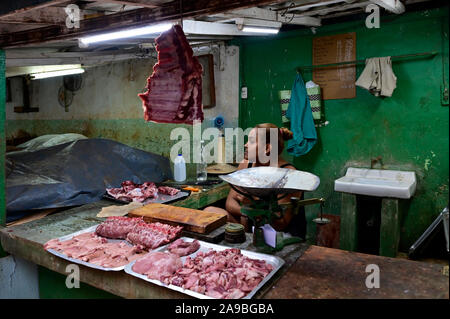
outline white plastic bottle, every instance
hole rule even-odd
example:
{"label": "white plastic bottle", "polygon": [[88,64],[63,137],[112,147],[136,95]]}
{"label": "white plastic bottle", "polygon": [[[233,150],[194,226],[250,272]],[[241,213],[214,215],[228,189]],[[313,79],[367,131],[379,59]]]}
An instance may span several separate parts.
{"label": "white plastic bottle", "polygon": [[186,164],[184,159],[182,155],[180,153],[175,160],[174,163],[174,177],[175,181],[180,182],[184,181],[186,178]]}

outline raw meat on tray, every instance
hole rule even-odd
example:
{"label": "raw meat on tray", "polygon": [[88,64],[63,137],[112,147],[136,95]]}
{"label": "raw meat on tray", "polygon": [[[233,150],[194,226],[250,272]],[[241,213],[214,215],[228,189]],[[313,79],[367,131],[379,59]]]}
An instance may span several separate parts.
{"label": "raw meat on tray", "polygon": [[53,239],[44,244],[44,249],[48,250],[51,249],[60,252],[68,257],[81,260],[87,262],[106,268],[114,268],[123,266],[133,261],[142,256],[144,252],[138,247],[129,245],[124,242],[110,242],[105,238],[98,236],[94,232],[89,232],[74,236],[71,240],[60,241],[57,239]]}
{"label": "raw meat on tray", "polygon": [[137,245],[145,249],[154,249],[170,242],[178,236],[182,232],[183,227],[179,226],[172,226],[164,224],[158,222],[149,224],[142,222],[134,227],[134,228],[127,236],[127,241],[135,245]]}
{"label": "raw meat on tray", "polygon": [[131,232],[137,224],[143,222],[142,218],[117,217],[116,217],[110,217],[99,225],[96,229],[96,234],[105,237],[115,239],[126,239],[129,232]]}
{"label": "raw meat on tray", "polygon": [[171,187],[163,186],[158,187],[152,182],[146,182],[142,184],[137,184],[130,181],[126,181],[121,184],[121,187],[117,188],[107,188],[106,191],[109,195],[116,199],[123,201],[129,202],[133,201],[142,202],[150,198],[157,198],[159,194],[164,194],[172,196],[177,194],[180,190]]}
{"label": "raw meat on tray", "polygon": [[164,278],[174,274],[176,270],[182,267],[182,263],[181,258],[176,255],[170,253],[160,252],[150,252],[144,257],[136,261],[132,268],[134,272],[146,275],[150,279],[154,279],[162,281]]}
{"label": "raw meat on tray", "polygon": [[[71,239],[62,241],[58,239],[53,239],[44,244],[44,249],[48,250],[52,249],[66,255],[67,257],[76,259],[87,262],[107,268],[114,268],[126,265],[148,252],[144,250],[154,249],[162,245],[169,243],[181,233],[182,226],[172,226],[160,223],[145,223],[142,218],[116,217],[116,216],[108,218],[102,223],[96,227],[95,232],[88,232],[75,236]],[[128,241],[112,241],[105,238],[114,239],[125,239]]]}
{"label": "raw meat on tray", "polygon": [[142,184],[136,184],[131,181],[126,181],[122,183],[120,188],[107,188],[106,191],[109,195],[119,200],[125,201],[129,202],[134,201],[142,202],[149,198],[153,198],[157,197],[158,190],[155,184],[151,182],[146,182]]}
{"label": "raw meat on tray", "polygon": [[164,194],[172,196],[175,195],[179,192],[179,190],[171,187],[165,186],[161,186],[159,187],[158,188],[158,193],[160,194]]}
{"label": "raw meat on tray", "polygon": [[174,285],[200,293],[215,298],[237,299],[245,296],[250,292],[273,270],[273,266],[262,260],[254,259],[249,258],[243,255],[239,249],[232,248],[221,251],[210,250],[206,252],[199,251],[194,258],[186,257],[183,267],[178,269],[175,274],[164,279],[164,283]]}
{"label": "raw meat on tray", "polygon": [[113,239],[125,239],[132,244],[144,249],[154,249],[170,242],[180,234],[183,227],[179,226],[173,226],[157,222],[155,223],[147,223],[143,221],[142,217],[138,218],[120,217],[109,217],[96,228],[96,234]]}
{"label": "raw meat on tray", "polygon": [[[158,280],[167,285],[173,285],[215,298],[222,299],[238,299],[244,297],[257,287],[262,280],[272,272],[273,266],[265,261],[257,259],[252,259],[243,255],[239,249],[232,248],[219,251],[211,249],[197,252],[194,257],[181,257],[173,253],[174,249],[187,243],[179,239],[169,246],[167,252],[151,252],[136,261],[130,269],[136,273],[143,274],[150,279]],[[194,241],[189,243],[194,245]]]}
{"label": "raw meat on tray", "polygon": [[168,250],[172,253],[177,255],[181,257],[189,255],[197,251],[200,247],[200,244],[197,239],[191,242],[185,241],[182,238],[178,239],[168,246]]}

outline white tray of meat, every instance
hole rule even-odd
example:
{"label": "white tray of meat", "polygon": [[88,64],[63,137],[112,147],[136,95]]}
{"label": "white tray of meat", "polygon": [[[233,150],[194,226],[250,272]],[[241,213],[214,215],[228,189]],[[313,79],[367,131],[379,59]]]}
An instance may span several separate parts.
{"label": "white tray of meat", "polygon": [[119,271],[124,269],[125,265],[148,253],[137,247],[132,245],[124,240],[114,239],[109,239],[96,235],[95,231],[98,225],[93,226],[59,238],[51,240],[44,244],[44,249],[53,254],[66,260],[92,268],[108,271]]}
{"label": "white tray of meat", "polygon": [[181,236],[177,241],[159,248],[125,266],[125,272],[131,275],[152,283],[161,286],[201,299],[220,299],[224,298],[231,299],[251,299],[255,294],[284,264],[284,260],[278,257],[209,243]]}
{"label": "white tray of meat", "polygon": [[190,191],[183,191],[177,188],[165,186],[158,186],[152,182],[146,182],[142,184],[137,184],[130,181],[126,181],[121,184],[121,187],[115,188],[107,188],[103,198],[120,203],[129,203],[133,201],[142,203],[143,204],[157,203],[166,204],[188,197],[190,195]]}

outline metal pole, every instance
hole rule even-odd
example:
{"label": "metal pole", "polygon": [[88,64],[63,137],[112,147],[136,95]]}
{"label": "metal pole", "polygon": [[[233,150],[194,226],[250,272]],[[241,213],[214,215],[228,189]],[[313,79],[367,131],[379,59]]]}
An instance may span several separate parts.
{"label": "metal pole", "polygon": [[[299,67],[298,66],[297,71],[298,71],[317,68],[325,68],[334,66],[338,66],[352,64],[364,64],[366,60],[367,59],[362,60],[348,61],[329,64],[315,65],[311,65]],[[424,56],[435,55],[439,52],[435,51],[430,52],[420,53],[414,54],[410,54],[394,56],[391,57],[393,60],[403,58],[415,57]]]}

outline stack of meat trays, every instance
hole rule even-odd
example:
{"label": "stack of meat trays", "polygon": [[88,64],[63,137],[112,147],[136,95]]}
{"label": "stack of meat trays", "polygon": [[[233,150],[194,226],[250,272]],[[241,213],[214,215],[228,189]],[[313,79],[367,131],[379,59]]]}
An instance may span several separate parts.
{"label": "stack of meat trays", "polygon": [[125,272],[148,282],[200,299],[251,299],[284,264],[284,260],[275,256],[233,248],[201,241],[186,237],[182,237],[172,243],[165,245],[142,257],[132,262],[125,267]]}

